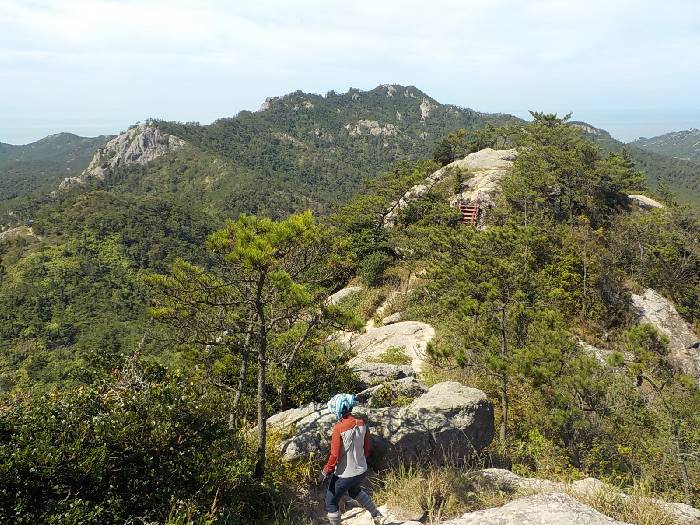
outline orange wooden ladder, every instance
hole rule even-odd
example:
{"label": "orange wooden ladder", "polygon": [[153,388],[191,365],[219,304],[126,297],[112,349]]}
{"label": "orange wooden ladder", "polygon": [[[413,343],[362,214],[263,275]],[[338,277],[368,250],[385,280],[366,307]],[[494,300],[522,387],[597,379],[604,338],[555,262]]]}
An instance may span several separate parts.
{"label": "orange wooden ladder", "polygon": [[468,201],[466,202],[460,202],[459,207],[461,214],[461,223],[467,225],[472,226],[476,228],[480,212],[480,209],[478,201]]}

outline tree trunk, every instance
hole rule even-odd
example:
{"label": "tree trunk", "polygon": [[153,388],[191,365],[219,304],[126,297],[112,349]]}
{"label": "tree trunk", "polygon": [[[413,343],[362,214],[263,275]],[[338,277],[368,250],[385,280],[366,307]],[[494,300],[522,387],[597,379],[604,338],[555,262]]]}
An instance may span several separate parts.
{"label": "tree trunk", "polygon": [[504,377],[502,377],[501,388],[501,398],[502,418],[501,420],[499,437],[502,444],[505,443],[506,437],[508,418],[509,407],[508,394],[508,390],[507,379]]}
{"label": "tree trunk", "polygon": [[256,310],[256,315],[259,323],[258,330],[258,377],[257,386],[258,420],[258,438],[257,461],[254,474],[256,479],[260,480],[264,476],[265,468],[266,434],[266,367],[267,363],[266,356],[266,345],[267,341],[265,313],[262,301],[262,291],[264,284],[264,276],[258,282],[255,306]]}
{"label": "tree trunk", "polygon": [[[502,419],[500,429],[500,442],[505,444],[508,418],[508,377],[505,371],[501,375],[501,390]],[[501,357],[505,362],[507,351],[507,339],[506,316],[507,318],[506,306],[504,305],[501,311],[500,323],[501,335]]]}
{"label": "tree trunk", "polygon": [[243,348],[241,367],[239,373],[238,383],[233,403],[233,411],[237,410],[245,383],[245,376],[246,376],[248,367],[250,350],[250,342],[253,323],[249,320]]}
{"label": "tree trunk", "polygon": [[289,409],[288,390],[288,383],[289,367],[285,367],[282,380],[279,391],[279,395],[280,409],[282,411]]}
{"label": "tree trunk", "polygon": [[[245,381],[245,377],[247,373],[248,364],[249,360],[249,354],[246,343],[246,347],[242,355],[242,359],[241,368],[240,367],[238,382],[233,403],[233,410],[237,411],[240,401],[241,396]],[[249,335],[246,337],[249,338]]]}

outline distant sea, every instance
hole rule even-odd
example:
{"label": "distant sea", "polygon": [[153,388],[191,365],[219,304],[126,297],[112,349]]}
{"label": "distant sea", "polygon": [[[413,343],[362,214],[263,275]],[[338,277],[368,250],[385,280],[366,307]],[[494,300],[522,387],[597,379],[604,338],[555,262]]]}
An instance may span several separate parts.
{"label": "distant sea", "polygon": [[[584,121],[598,128],[606,130],[615,138],[624,142],[629,142],[642,137],[648,138],[666,133],[694,128],[700,129],[700,109],[684,110],[613,109],[613,110],[569,110],[558,113],[562,116],[570,111],[573,112],[572,120]],[[512,113],[522,118],[529,119],[531,115],[526,111],[517,111]]]}
{"label": "distant sea", "polygon": [[[596,110],[573,110],[573,119],[583,121],[608,131],[617,139],[626,142],[642,137],[650,137],[670,132],[700,127],[700,109],[688,110],[646,110],[624,109]],[[63,132],[68,132],[83,136],[91,136],[117,134],[136,122],[140,118],[127,115],[99,115],[62,117],[58,115],[44,116],[8,119],[0,116],[0,142],[15,144],[24,144],[38,140],[48,135]],[[492,110],[513,114],[528,120],[530,116],[526,110],[514,110],[498,109]],[[179,120],[177,115],[161,117],[166,119]],[[572,110],[558,112],[562,115]],[[484,112],[484,108],[473,108]]]}

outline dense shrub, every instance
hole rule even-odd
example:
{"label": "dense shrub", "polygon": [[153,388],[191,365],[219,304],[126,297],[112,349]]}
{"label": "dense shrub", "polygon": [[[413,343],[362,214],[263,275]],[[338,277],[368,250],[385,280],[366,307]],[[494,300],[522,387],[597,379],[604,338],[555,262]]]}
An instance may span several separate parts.
{"label": "dense shrub", "polygon": [[254,505],[262,504],[262,485],[252,482],[253,457],[240,433],[229,429],[224,401],[218,393],[175,373],[167,373],[165,378],[155,381],[132,375],[130,379],[123,375],[114,384],[81,388],[68,392],[54,392],[37,399],[17,398],[3,402],[0,415],[0,521],[4,523],[33,524],[43,523],[134,523],[138,520],[163,522],[176,509],[183,506],[196,515],[212,514],[228,523],[235,517],[254,514]]}

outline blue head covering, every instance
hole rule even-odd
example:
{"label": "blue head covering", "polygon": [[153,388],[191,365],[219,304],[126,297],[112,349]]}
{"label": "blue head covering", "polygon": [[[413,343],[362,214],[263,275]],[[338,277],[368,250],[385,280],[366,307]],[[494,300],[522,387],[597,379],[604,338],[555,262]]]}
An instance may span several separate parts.
{"label": "blue head covering", "polygon": [[327,404],[329,411],[335,415],[338,420],[342,419],[344,413],[350,412],[355,404],[355,396],[352,394],[337,394],[331,398]]}

